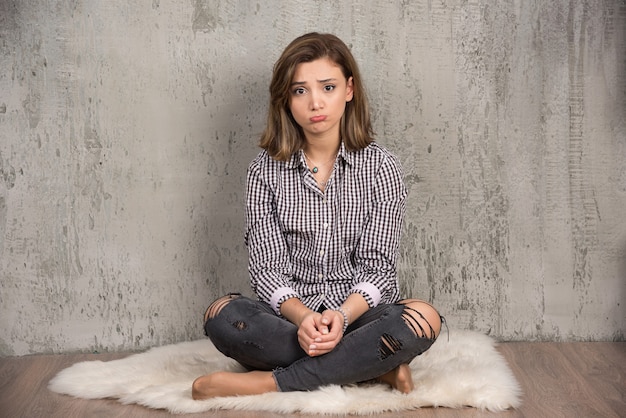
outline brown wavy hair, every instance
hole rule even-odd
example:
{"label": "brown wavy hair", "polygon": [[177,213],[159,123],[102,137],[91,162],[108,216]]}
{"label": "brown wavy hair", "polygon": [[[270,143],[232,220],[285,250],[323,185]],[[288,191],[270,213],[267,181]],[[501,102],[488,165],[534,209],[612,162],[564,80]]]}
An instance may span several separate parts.
{"label": "brown wavy hair", "polygon": [[266,127],[260,139],[259,146],[267,151],[270,156],[277,160],[286,161],[303,146],[305,140],[303,132],[291,114],[289,107],[290,88],[297,65],[301,63],[310,62],[326,57],[340,67],[347,81],[352,76],[353,86],[353,99],[346,103],[346,108],[340,124],[340,135],[347,150],[353,151],[364,148],[373,141],[374,132],[372,128],[368,101],[357,64],[351,52],[344,42],[335,35],[313,32],[298,37],[287,46],[274,66],[272,79],[270,85],[270,102]]}

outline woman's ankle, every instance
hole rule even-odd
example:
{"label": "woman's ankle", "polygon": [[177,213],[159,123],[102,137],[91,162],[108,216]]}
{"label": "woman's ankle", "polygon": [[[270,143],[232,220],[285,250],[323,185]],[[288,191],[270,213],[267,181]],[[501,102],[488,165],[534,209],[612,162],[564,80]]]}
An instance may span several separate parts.
{"label": "woman's ankle", "polygon": [[218,397],[252,395],[260,394],[277,391],[276,384],[271,372],[252,371],[245,373],[219,372],[199,377],[192,383],[192,398],[196,400],[200,400]]}
{"label": "woman's ankle", "polygon": [[392,370],[384,375],[380,376],[378,380],[389,385],[393,388],[403,393],[408,394],[414,389],[414,385],[412,377],[411,370],[408,364],[401,364],[401,365]]}

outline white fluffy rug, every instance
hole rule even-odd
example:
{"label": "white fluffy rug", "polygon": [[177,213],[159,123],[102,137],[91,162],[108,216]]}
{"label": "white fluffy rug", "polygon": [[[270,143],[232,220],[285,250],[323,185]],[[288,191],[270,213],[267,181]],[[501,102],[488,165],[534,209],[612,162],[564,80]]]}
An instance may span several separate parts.
{"label": "white fluffy rug", "polygon": [[451,330],[448,337],[444,332],[431,349],[410,363],[416,390],[406,395],[380,384],[352,386],[328,386],[312,392],[271,393],[262,395],[218,398],[195,402],[191,397],[191,384],[196,377],[217,370],[243,370],[238,364],[219,353],[208,339],[181,343],[156,348],[121,359],[107,362],[91,361],[78,363],[60,372],[48,384],[52,391],[86,399],[115,398],[125,404],[135,403],[151,408],[166,409],[173,413],[192,413],[222,409],[268,411],[280,413],[341,414],[366,415],[383,412],[409,410],[427,406],[456,408],[466,406],[499,411],[519,406],[521,393],[518,383],[502,356],[498,353],[491,338],[475,332]]}

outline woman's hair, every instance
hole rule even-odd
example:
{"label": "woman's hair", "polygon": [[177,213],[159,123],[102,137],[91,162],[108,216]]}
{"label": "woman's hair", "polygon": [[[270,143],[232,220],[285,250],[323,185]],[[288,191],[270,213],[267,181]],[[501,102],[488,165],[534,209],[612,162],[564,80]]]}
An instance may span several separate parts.
{"label": "woman's hair", "polygon": [[290,87],[298,64],[315,61],[321,58],[328,58],[340,68],[347,81],[352,76],[353,88],[353,99],[346,103],[346,108],[340,124],[340,136],[346,148],[351,151],[364,148],[373,141],[374,133],[371,124],[368,101],[357,64],[348,47],[337,37],[331,34],[309,33],[296,38],[288,45],[274,66],[272,80],[270,86],[270,102],[267,125],[261,137],[259,146],[267,151],[270,156],[277,160],[286,161],[296,152],[300,150],[305,140],[303,132],[291,114],[289,107]]}

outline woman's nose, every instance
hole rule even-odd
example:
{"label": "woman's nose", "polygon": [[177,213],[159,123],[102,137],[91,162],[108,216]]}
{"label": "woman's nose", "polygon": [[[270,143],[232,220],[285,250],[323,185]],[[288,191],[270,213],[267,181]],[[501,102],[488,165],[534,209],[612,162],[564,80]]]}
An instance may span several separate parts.
{"label": "woman's nose", "polygon": [[311,105],[312,110],[316,110],[322,108],[323,108],[323,100],[320,94],[316,92],[315,92],[310,95],[311,101],[310,105]]}

